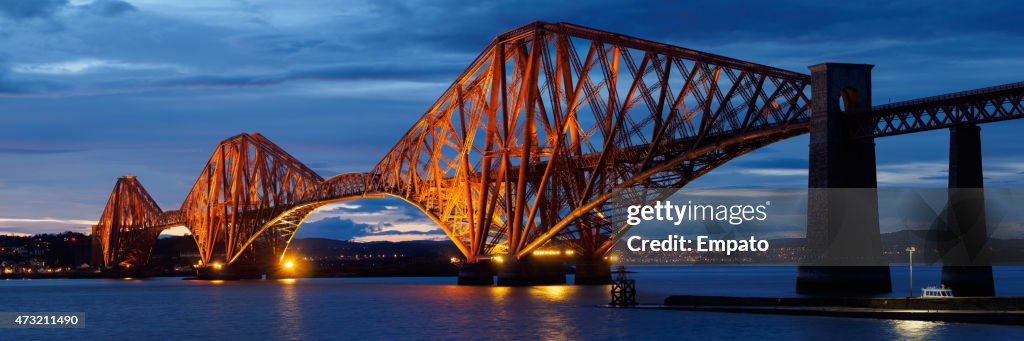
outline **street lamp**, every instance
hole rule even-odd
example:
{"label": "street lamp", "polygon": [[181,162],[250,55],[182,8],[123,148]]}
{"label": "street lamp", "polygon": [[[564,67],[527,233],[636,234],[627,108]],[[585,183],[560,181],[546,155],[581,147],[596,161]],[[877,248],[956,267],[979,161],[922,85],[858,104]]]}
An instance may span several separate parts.
{"label": "street lamp", "polygon": [[909,246],[906,250],[909,256],[909,287],[908,298],[914,297],[913,292],[913,253],[918,250],[913,246]]}

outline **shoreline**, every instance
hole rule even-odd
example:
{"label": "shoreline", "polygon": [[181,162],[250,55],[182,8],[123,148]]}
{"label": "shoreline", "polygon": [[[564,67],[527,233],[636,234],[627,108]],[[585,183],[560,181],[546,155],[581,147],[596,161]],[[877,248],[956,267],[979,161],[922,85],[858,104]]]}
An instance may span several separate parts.
{"label": "shoreline", "polygon": [[631,308],[646,309],[696,311],[735,313],[840,317],[930,321],[993,324],[1024,326],[1024,296],[928,298],[868,298],[846,297],[752,297],[675,295],[667,297],[662,305],[640,305]]}
{"label": "shoreline", "polygon": [[[75,275],[68,275],[64,274],[57,276],[42,275],[20,276],[12,276],[8,275],[0,276],[0,280],[29,280],[52,279],[123,279],[127,278],[136,279],[167,278],[181,278],[187,280],[209,280],[207,279],[197,279],[195,272],[189,272],[191,273],[148,276],[136,274],[131,274],[123,273],[119,274],[113,273],[87,273]],[[414,277],[456,277],[458,274],[355,274],[337,274],[310,276],[297,276],[288,278],[391,278]]]}

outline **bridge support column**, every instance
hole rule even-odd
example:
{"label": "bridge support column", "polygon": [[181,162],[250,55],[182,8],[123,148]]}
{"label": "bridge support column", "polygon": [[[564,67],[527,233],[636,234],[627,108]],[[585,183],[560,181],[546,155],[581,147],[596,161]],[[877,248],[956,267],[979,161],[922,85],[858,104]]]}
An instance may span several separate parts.
{"label": "bridge support column", "polygon": [[812,96],[807,234],[804,257],[798,268],[796,292],[803,294],[853,295],[891,292],[891,280],[888,265],[882,257],[878,212],[875,148],[873,138],[857,138],[852,134],[854,118],[871,113],[871,65],[826,63],[811,66]]}
{"label": "bridge support column", "polygon": [[611,284],[612,280],[611,273],[611,263],[599,257],[586,257],[584,256],[576,261],[574,280],[574,284],[579,285],[606,285]]}
{"label": "bridge support column", "polygon": [[946,227],[939,244],[943,260],[942,283],[951,288],[956,296],[995,296],[995,291],[991,263],[991,253],[988,247],[987,223],[985,213],[985,206],[981,151],[981,140],[980,127],[973,125],[962,125],[950,127],[949,186]]}
{"label": "bridge support column", "polygon": [[566,284],[566,264],[560,260],[543,260],[535,258],[524,258],[526,259],[509,261],[499,264],[495,264],[498,268],[497,285],[502,286],[522,286],[543,285]]}
{"label": "bridge support column", "polygon": [[481,260],[474,263],[464,263],[460,269],[459,268],[457,283],[459,285],[494,285],[494,272],[489,260]]}

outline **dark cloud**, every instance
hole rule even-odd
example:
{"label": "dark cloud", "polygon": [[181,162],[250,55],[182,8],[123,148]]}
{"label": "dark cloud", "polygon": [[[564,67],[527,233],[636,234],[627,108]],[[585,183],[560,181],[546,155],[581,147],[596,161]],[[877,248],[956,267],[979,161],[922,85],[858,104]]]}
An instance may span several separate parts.
{"label": "dark cloud", "polygon": [[357,34],[359,45],[365,48],[398,48],[415,46],[467,52],[477,51],[498,34],[533,21],[568,22],[657,41],[696,44],[704,46],[739,42],[765,42],[845,44],[883,39],[927,39],[969,34],[975,32],[994,32],[1016,36],[1024,32],[1013,16],[992,14],[1020,12],[1021,4],[1011,1],[986,2],[985,6],[936,6],[926,1],[881,2],[865,4],[806,1],[763,2],[753,1],[650,1],[640,5],[624,5],[618,1],[559,2],[542,0],[532,1],[508,1],[481,2],[469,4],[462,1],[437,1],[411,3],[402,1],[375,1],[369,10],[372,17],[390,19],[373,23],[378,29]]}
{"label": "dark cloud", "polygon": [[769,168],[792,169],[806,169],[809,160],[806,158],[787,156],[776,156],[774,157],[750,158],[743,158],[737,160],[731,165],[752,168]]}
{"label": "dark cloud", "polygon": [[374,226],[369,228],[365,231],[369,233],[369,235],[436,235],[441,234],[442,236],[444,232],[439,227],[433,230],[425,231],[409,231],[387,230],[387,228],[394,227],[395,225],[391,223],[385,223],[378,226]]}
{"label": "dark cloud", "polygon": [[50,16],[62,8],[68,5],[68,0],[5,0],[0,2],[0,13],[10,18],[17,19],[42,18]]}
{"label": "dark cloud", "polygon": [[297,237],[302,238],[308,238],[312,237],[323,238],[328,238],[342,240],[350,240],[357,237],[378,236],[413,235],[421,236],[426,235],[432,236],[444,233],[439,228],[431,231],[407,231],[387,230],[395,226],[393,223],[383,223],[378,225],[374,225],[354,222],[353,220],[339,217],[329,217],[313,222],[307,222],[300,227],[297,233]]}
{"label": "dark cloud", "polygon": [[382,198],[380,199],[368,199],[355,201],[351,201],[351,205],[359,207],[343,207],[336,209],[340,213],[346,212],[349,213],[376,213],[385,211],[389,209],[389,207],[394,207],[407,205],[399,199],[393,198]]}
{"label": "dark cloud", "polygon": [[324,46],[327,41],[320,39],[315,39],[311,40],[293,40],[281,42],[270,48],[269,51],[273,53],[287,54],[291,54],[303,51],[304,50],[312,49]]}
{"label": "dark cloud", "polygon": [[350,219],[344,219],[337,217],[331,217],[313,222],[308,222],[302,225],[297,232],[297,236],[304,238],[316,237],[321,238],[328,238],[342,240],[350,240],[355,237],[366,235],[373,226],[367,224],[357,223]]}
{"label": "dark cloud", "polygon": [[281,84],[292,81],[310,80],[329,81],[377,80],[397,81],[401,80],[412,81],[433,80],[446,76],[454,78],[460,70],[459,66],[427,63],[417,64],[356,64],[299,68],[287,72],[275,74],[260,74],[225,76],[207,75],[184,77],[158,81],[153,85],[165,87],[262,87]]}
{"label": "dark cloud", "polygon": [[330,215],[339,215],[359,213],[388,213],[393,221],[398,223],[409,222],[422,222],[428,219],[425,214],[416,207],[400,199],[391,197],[379,198],[363,199],[347,202],[347,205],[334,208],[334,209],[323,211],[319,213]]}
{"label": "dark cloud", "polygon": [[[46,18],[51,17],[62,9],[71,7],[68,0],[4,0],[0,2],[0,13],[10,18],[15,19]],[[77,7],[77,9],[81,9],[93,14],[106,17],[110,17],[137,11],[137,8],[128,2],[119,0],[98,0],[89,4]]]}
{"label": "dark cloud", "polygon": [[87,10],[95,14],[102,16],[110,17],[138,11],[136,7],[129,3],[124,1],[114,0],[99,0],[86,6]]}
{"label": "dark cloud", "polygon": [[50,154],[70,153],[75,152],[79,152],[84,149],[47,148],[43,147],[35,148],[28,148],[10,147],[6,147],[0,144],[0,154],[23,154],[27,155]]}
{"label": "dark cloud", "polygon": [[71,85],[49,80],[33,79],[20,79],[11,77],[7,71],[0,64],[0,96],[19,96],[52,93],[64,91],[71,89]]}

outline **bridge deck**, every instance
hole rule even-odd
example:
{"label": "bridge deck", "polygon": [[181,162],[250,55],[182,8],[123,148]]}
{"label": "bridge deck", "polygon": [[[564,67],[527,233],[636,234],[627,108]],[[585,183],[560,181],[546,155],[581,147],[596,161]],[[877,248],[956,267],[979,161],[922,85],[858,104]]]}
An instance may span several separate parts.
{"label": "bridge deck", "polygon": [[1001,121],[1024,117],[1024,81],[1008,84],[940,95],[876,106],[872,110],[872,114],[865,126],[872,130],[863,129],[853,132],[857,135],[864,136],[870,135],[876,137],[892,136],[945,128],[964,123],[977,124]]}

